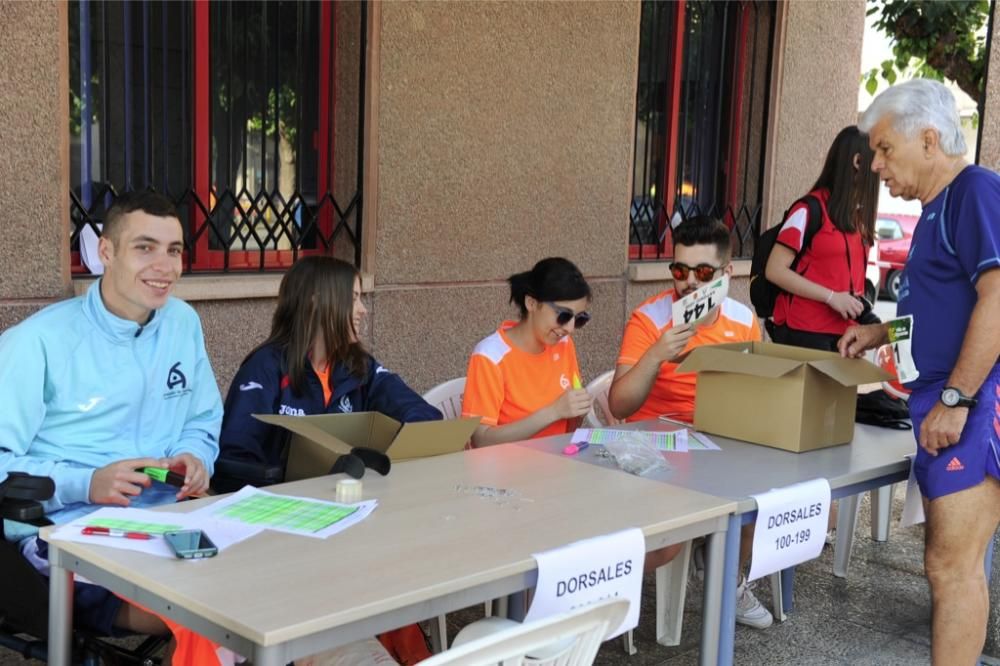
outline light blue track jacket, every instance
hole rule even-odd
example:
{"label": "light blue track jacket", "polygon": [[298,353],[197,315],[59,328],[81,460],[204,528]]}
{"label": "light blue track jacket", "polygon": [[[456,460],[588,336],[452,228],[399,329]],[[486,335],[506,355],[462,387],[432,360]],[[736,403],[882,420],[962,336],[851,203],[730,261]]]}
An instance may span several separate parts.
{"label": "light blue track jacket", "polygon": [[[113,315],[105,308],[97,281],[84,296],[51,305],[0,335],[0,479],[10,470],[51,477],[57,486],[55,496],[45,504],[49,519],[60,524],[100,508],[88,503],[91,478],[97,468],[128,458],[173,456],[188,451],[203,461],[210,475],[218,452],[218,437],[222,416],[221,396],[205,350],[202,328],[196,312],[184,302],[171,297],[144,327]],[[132,506],[151,506],[175,501],[176,488],[156,483],[131,502]]]}

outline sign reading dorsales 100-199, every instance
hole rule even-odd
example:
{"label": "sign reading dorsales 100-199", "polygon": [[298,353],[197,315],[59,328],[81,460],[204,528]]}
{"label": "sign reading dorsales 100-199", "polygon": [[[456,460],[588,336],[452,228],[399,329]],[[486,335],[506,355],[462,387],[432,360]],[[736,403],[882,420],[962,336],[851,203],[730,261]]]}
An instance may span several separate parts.
{"label": "sign reading dorsales 100-199", "polygon": [[611,534],[580,541],[549,551],[534,554],[538,567],[538,577],[532,604],[525,618],[527,622],[570,611],[600,601],[613,598],[630,600],[629,612],[620,626],[611,628],[606,640],[635,627],[638,623],[642,576],[645,553],[645,539],[640,529],[633,528]]}
{"label": "sign reading dorsales 100-199", "polygon": [[831,497],[829,482],[825,479],[816,479],[753,496],[757,503],[758,516],[755,526],[751,567],[747,580],[752,580],[818,557],[824,545]]}

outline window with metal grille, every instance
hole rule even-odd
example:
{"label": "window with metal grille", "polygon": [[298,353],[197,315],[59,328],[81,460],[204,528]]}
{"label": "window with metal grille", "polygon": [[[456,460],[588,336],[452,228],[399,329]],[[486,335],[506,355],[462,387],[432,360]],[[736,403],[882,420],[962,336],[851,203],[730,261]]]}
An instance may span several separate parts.
{"label": "window with metal grille", "polygon": [[97,2],[77,0],[69,4],[71,107],[71,270],[84,276],[95,269],[95,243],[104,214],[119,193],[143,189],[159,191],[177,202],[185,232],[185,272],[226,272],[280,270],[305,253],[329,253],[360,263],[366,7],[362,2],[305,1],[201,2]]}
{"label": "window with metal grille", "polygon": [[776,7],[774,2],[726,2],[694,1],[670,3],[644,0],[641,12],[632,199],[630,203],[630,260],[657,260],[672,255],[670,227],[695,214],[706,214],[722,219],[734,232],[734,257],[752,257],[753,241],[759,231],[763,183],[764,141],[768,109],[769,78]]}

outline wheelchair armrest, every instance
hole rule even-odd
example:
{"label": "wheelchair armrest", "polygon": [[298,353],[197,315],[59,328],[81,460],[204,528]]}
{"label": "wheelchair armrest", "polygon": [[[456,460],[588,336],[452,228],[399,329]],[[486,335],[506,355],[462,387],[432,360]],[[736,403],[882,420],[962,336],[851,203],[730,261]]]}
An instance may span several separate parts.
{"label": "wheelchair armrest", "polygon": [[0,504],[13,499],[18,500],[25,500],[44,501],[50,499],[55,494],[55,484],[51,478],[31,475],[20,472],[10,472],[5,480],[0,483]]}
{"label": "wheelchair armrest", "polygon": [[229,458],[221,458],[216,461],[213,482],[224,480],[228,482],[239,482],[256,486],[266,486],[282,482],[284,478],[284,470],[282,466]]}
{"label": "wheelchair armrest", "polygon": [[33,524],[39,523],[48,524],[48,521],[44,519],[45,513],[43,505],[39,502],[32,500],[13,499],[8,497],[0,501],[0,518],[17,522]]}

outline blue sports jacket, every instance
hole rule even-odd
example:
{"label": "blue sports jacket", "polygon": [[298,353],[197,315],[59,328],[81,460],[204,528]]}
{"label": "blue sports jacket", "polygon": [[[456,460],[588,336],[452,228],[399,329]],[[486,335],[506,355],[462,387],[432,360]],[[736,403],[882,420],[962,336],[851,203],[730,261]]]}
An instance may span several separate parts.
{"label": "blue sports jacket", "polygon": [[329,405],[324,405],[324,395],[321,383],[307,360],[306,391],[298,396],[292,390],[285,366],[283,349],[275,345],[265,345],[249,356],[237,373],[230,387],[225,404],[225,414],[220,437],[222,456],[277,465],[282,464],[281,456],[286,437],[286,430],[254,419],[252,414],[306,415],[374,411],[387,415],[403,423],[442,419],[442,414],[406,385],[402,379],[369,356],[367,375],[362,378],[352,375],[343,364],[337,363],[330,372],[333,392]]}
{"label": "blue sports jacket", "polygon": [[[201,459],[210,475],[218,452],[218,434],[222,418],[221,396],[205,350],[201,323],[195,311],[184,302],[171,298],[144,327],[113,315],[104,307],[98,280],[85,295],[48,306],[0,336],[0,448],[0,480],[11,470],[52,477],[56,486],[55,496],[45,504],[48,517],[59,524],[99,508],[89,503],[90,479],[97,468],[128,458],[173,456],[187,451]],[[175,501],[176,488],[156,483],[132,501],[132,506],[151,506]]]}

